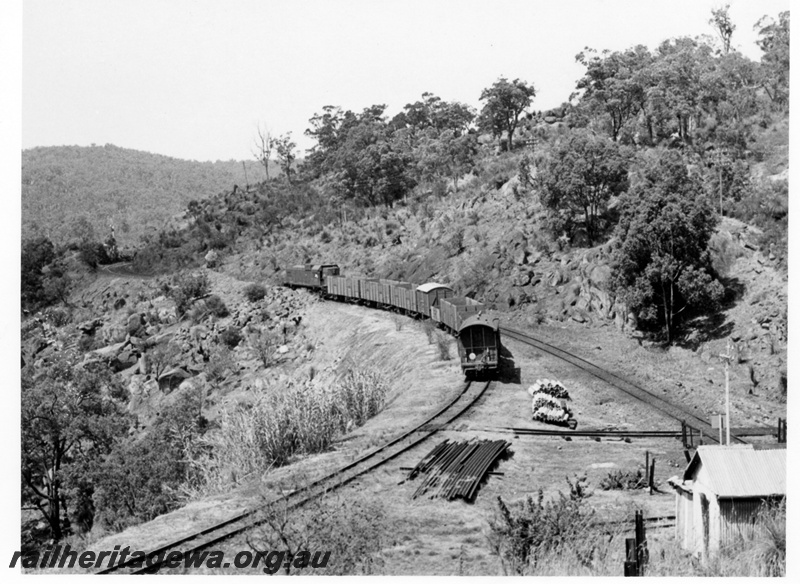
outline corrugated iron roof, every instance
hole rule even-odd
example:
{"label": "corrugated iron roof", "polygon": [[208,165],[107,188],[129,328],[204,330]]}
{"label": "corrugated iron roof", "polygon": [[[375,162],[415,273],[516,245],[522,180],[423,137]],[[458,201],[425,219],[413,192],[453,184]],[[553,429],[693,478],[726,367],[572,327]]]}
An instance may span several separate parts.
{"label": "corrugated iron roof", "polygon": [[421,285],[417,287],[417,290],[422,292],[427,293],[437,288],[444,288],[452,291],[452,289],[448,286],[436,283],[430,282],[432,283],[426,283]]}
{"label": "corrugated iron roof", "polygon": [[710,486],[717,496],[722,498],[737,497],[762,497],[786,494],[786,449],[756,450],[750,445],[737,445],[735,446],[699,446],[683,475],[684,480],[692,479],[700,463],[706,467],[711,482]]}

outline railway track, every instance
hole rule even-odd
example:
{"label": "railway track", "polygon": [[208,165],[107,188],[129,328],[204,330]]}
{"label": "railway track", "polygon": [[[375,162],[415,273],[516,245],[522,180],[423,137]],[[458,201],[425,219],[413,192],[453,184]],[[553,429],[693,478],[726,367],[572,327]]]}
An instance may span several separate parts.
{"label": "railway track", "polygon": [[[719,442],[715,435],[718,431],[712,429],[711,424],[690,412],[644,388],[616,374],[606,370],[586,360],[560,348],[535,338],[528,334],[512,328],[500,326],[501,335],[514,339],[567,362],[598,378],[677,421],[684,421],[691,426],[703,432],[704,438],[711,442]],[[731,440],[740,443],[746,442],[732,432]]]}
{"label": "railway track", "polygon": [[381,466],[424,441],[469,410],[491,386],[491,382],[467,382],[461,392],[439,410],[421,423],[385,444],[373,449],[357,459],[333,472],[265,505],[244,512],[236,516],[158,547],[147,552],[147,558],[160,558],[160,562],[152,560],[150,564],[128,560],[95,572],[99,574],[137,574],[158,572],[171,552],[177,551],[183,554],[200,551],[244,532],[260,524],[259,514],[271,506],[280,504],[284,508],[297,508],[314,499],[343,486],[355,479]]}

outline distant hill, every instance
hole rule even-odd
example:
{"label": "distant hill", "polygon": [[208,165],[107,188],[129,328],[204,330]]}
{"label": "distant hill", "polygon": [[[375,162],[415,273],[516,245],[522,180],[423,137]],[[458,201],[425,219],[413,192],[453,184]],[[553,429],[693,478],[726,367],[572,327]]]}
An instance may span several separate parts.
{"label": "distant hill", "polygon": [[[22,151],[22,239],[38,233],[46,234],[56,242],[66,242],[87,229],[92,229],[98,239],[105,238],[111,224],[115,226],[117,240],[124,246],[138,243],[139,237],[149,229],[159,230],[168,218],[183,211],[190,200],[203,199],[238,185],[245,187],[245,171],[241,161],[196,162],[109,145],[83,147],[75,146],[39,147]],[[253,183],[264,180],[264,169],[256,160],[245,162],[248,182]],[[270,167],[270,175],[276,176],[279,169]]]}

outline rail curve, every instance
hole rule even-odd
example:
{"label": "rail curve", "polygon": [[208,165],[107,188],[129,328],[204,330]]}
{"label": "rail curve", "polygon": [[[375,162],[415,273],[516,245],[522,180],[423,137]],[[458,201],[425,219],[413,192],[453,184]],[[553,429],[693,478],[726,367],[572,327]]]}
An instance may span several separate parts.
{"label": "rail curve", "polygon": [[183,554],[199,551],[246,531],[261,523],[258,517],[260,512],[280,503],[285,504],[289,508],[296,508],[326,493],[330,492],[379,467],[419,444],[468,411],[490,387],[492,381],[482,382],[467,382],[459,393],[439,410],[419,424],[388,442],[372,450],[350,463],[296,490],[282,498],[249,510],[204,529],[197,531],[148,551],[147,558],[160,556],[161,561],[153,561],[149,564],[131,559],[97,571],[98,574],[124,573],[137,574],[157,572],[162,566],[170,551],[178,551]]}
{"label": "rail curve", "polygon": [[[684,421],[691,426],[703,432],[705,438],[712,442],[718,442],[710,423],[692,413],[619,375],[602,368],[589,361],[558,347],[534,337],[522,331],[501,325],[500,330],[502,335],[519,341],[565,361],[592,375],[679,422]],[[731,440],[741,443],[746,443],[743,439],[731,433]]]}

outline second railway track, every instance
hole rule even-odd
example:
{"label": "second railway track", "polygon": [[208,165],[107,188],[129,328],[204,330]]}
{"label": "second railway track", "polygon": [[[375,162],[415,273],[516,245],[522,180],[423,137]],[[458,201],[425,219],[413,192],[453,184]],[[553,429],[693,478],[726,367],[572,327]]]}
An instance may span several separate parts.
{"label": "second railway track", "polygon": [[136,574],[156,572],[162,567],[170,553],[174,551],[184,554],[200,551],[244,532],[260,524],[259,514],[273,505],[281,504],[293,508],[300,507],[307,502],[343,486],[362,475],[379,467],[419,444],[442,429],[470,409],[490,387],[491,382],[473,382],[465,383],[461,392],[434,414],[421,423],[390,441],[368,452],[357,459],[281,498],[262,506],[249,510],[229,519],[160,546],[147,552],[146,558],[159,558],[148,563],[131,559],[99,570],[98,574]]}
{"label": "second railway track", "polygon": [[[606,370],[580,357],[519,330],[507,327],[501,325],[500,330],[503,336],[514,339],[565,361],[592,375],[657,410],[676,421],[682,421],[703,432],[708,440],[714,442],[718,441],[714,436],[714,431],[709,423],[692,413],[619,375]],[[731,439],[736,442],[745,443],[745,441],[731,433]]]}

